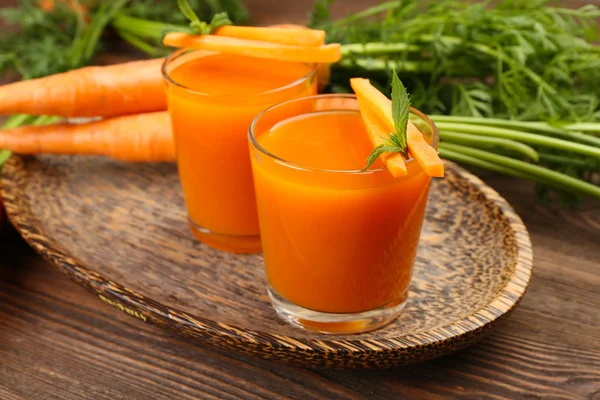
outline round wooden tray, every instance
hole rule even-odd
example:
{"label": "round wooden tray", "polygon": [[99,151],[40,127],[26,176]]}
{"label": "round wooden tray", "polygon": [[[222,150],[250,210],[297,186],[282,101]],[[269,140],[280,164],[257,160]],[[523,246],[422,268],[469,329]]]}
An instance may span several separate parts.
{"label": "round wooden tray", "polygon": [[279,321],[268,301],[261,256],[233,255],[211,249],[195,241],[188,229],[175,164],[128,164],[92,157],[45,156],[32,158],[12,157],[3,169],[2,187],[6,210],[12,222],[29,244],[50,262],[112,306],[144,321],[168,328],[218,347],[272,360],[317,367],[340,368],[381,368],[421,361],[450,353],[479,339],[514,309],[526,290],[531,275],[532,255],[529,236],[520,219],[500,196],[474,176],[449,163],[446,178],[433,183],[408,306],[399,319],[380,330],[359,335],[329,336],[307,332]]}

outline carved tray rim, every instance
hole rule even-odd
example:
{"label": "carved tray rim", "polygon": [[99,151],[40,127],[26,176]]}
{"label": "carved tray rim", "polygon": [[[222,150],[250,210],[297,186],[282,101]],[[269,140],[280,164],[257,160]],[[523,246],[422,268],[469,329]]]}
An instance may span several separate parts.
{"label": "carved tray rim", "polygon": [[496,204],[514,232],[518,248],[517,261],[514,272],[495,298],[484,307],[462,319],[425,332],[410,334],[399,338],[371,339],[360,339],[360,335],[350,335],[321,340],[272,334],[230,325],[167,307],[108,279],[72,257],[41,228],[32,212],[23,192],[28,173],[23,156],[13,155],[3,168],[1,181],[3,202],[10,221],[29,245],[47,261],[110,305],[130,315],[149,323],[174,330],[184,336],[200,339],[206,343],[219,348],[275,361],[320,368],[386,368],[429,360],[458,350],[480,339],[514,310],[524,295],[531,279],[533,256],[529,235],[522,221],[505,199],[475,176],[453,163],[446,161],[447,167],[483,193],[487,200]]}

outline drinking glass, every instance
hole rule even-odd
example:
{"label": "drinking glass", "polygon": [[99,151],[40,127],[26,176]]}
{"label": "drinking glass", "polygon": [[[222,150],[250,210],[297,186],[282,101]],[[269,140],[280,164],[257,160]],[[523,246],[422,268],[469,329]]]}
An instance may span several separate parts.
{"label": "drinking glass", "polygon": [[[406,304],[430,186],[431,179],[412,158],[406,161],[408,174],[395,179],[385,167],[363,170],[333,170],[316,168],[291,162],[261,146],[261,136],[283,123],[295,124],[305,130],[316,129],[326,136],[329,132],[322,126],[307,126],[307,117],[316,113],[339,113],[340,126],[348,127],[348,123],[362,124],[356,97],[348,95],[320,95],[291,100],[272,107],[257,116],[251,124],[249,135],[251,157],[269,296],[277,313],[287,321],[306,329],[327,333],[348,333],[368,331],[389,323],[402,311]],[[438,142],[438,132],[433,122],[417,110],[411,109],[410,117],[429,143],[436,147]],[[303,134],[290,127],[296,141]]]}
{"label": "drinking glass", "polygon": [[222,54],[211,51],[182,49],[175,52],[163,64],[163,73],[176,150],[178,167],[190,228],[198,240],[212,247],[232,252],[247,253],[260,252],[259,228],[247,141],[247,130],[253,118],[268,107],[289,99],[315,94],[317,82],[315,75],[316,66],[310,65]]}

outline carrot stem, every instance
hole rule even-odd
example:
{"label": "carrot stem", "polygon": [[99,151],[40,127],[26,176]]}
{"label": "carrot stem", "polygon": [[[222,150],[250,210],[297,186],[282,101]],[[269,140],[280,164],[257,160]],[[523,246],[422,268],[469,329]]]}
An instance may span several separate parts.
{"label": "carrot stem", "polygon": [[366,43],[353,43],[345,44],[341,46],[342,57],[356,55],[364,56],[387,55],[396,53],[413,52],[417,52],[422,51],[422,47],[417,45],[405,43],[391,43],[370,42]]}
{"label": "carrot stem", "polygon": [[152,39],[159,42],[164,32],[167,27],[173,27],[182,31],[186,29],[186,27],[177,25],[173,26],[157,21],[152,21],[134,17],[120,13],[113,19],[112,24],[118,31],[127,31],[137,36],[147,39]]}
{"label": "carrot stem", "polygon": [[28,124],[34,121],[37,117],[25,114],[16,114],[18,115],[13,115],[8,118],[4,124],[3,123],[2,129],[6,129],[15,128],[22,125]]}
{"label": "carrot stem", "polygon": [[152,57],[160,54],[160,49],[145,41],[139,36],[137,36],[128,31],[124,30],[119,30],[119,34],[123,40],[142,51],[148,55]]}
{"label": "carrot stem", "polygon": [[[588,133],[584,133],[582,129],[577,129],[581,124],[563,126],[562,128],[552,126],[545,122],[535,121],[518,121],[496,118],[467,117],[459,116],[431,115],[429,117],[436,123],[449,123],[466,124],[480,126],[488,126],[502,128],[534,134],[538,134],[560,138],[571,141],[589,144],[600,148],[600,138],[593,136]],[[600,124],[592,124],[597,126],[597,131],[600,131]]]}
{"label": "carrot stem", "polygon": [[[508,157],[481,150],[471,148],[464,146],[442,142],[440,145],[440,150],[445,157],[461,162],[469,163],[475,165],[473,160],[482,160],[487,164],[491,163],[504,168],[504,171],[496,170],[504,173],[509,170],[517,171],[523,177],[561,189],[589,195],[594,197],[600,200],[600,187],[592,184],[546,168]],[[462,159],[452,157],[457,153],[463,155]],[[484,167],[483,163],[475,166]]]}
{"label": "carrot stem", "polygon": [[[41,116],[37,117],[25,114],[16,114],[18,115],[13,115],[7,119],[7,121],[3,124],[2,129],[13,129],[23,125],[31,124],[34,125],[41,125],[54,122],[52,121],[56,119],[56,117],[45,116]],[[0,150],[0,171],[4,164],[9,159],[12,154],[12,151],[4,149],[6,150]]]}
{"label": "carrot stem", "polygon": [[474,125],[446,122],[437,122],[436,125],[441,130],[473,134],[515,140],[520,142],[547,148],[554,148],[560,150],[568,151],[594,157],[600,160],[600,147],[554,138],[542,135],[529,133],[510,129],[487,126]]}
{"label": "carrot stem", "polygon": [[536,150],[529,146],[514,140],[493,137],[489,137],[450,131],[440,131],[440,138],[444,141],[448,141],[452,143],[466,145],[479,148],[494,148],[498,147],[514,151],[524,155],[535,162],[539,162],[539,155]]}
{"label": "carrot stem", "polygon": [[402,6],[404,3],[397,1],[389,1],[371,7],[359,12],[352,14],[337,20],[331,24],[335,27],[339,27],[348,24],[380,14],[384,12],[393,10]]}

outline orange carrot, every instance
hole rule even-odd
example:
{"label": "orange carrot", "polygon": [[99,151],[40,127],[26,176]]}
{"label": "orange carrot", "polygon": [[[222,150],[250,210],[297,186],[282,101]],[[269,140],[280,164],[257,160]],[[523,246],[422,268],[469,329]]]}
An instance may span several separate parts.
{"label": "orange carrot", "polygon": [[261,41],[241,39],[211,35],[194,35],[178,32],[171,32],[164,37],[163,43],[168,46],[200,49],[218,51],[224,53],[234,54],[255,57],[281,60],[293,62],[320,63],[337,62],[341,57],[340,44],[335,44],[323,45],[315,47],[286,45]]}
{"label": "orange carrot", "polygon": [[0,148],[23,154],[74,154],[101,155],[125,161],[153,162],[162,161],[172,161],[176,159],[171,127],[169,116],[167,112],[156,112],[152,113],[123,116],[80,124],[74,124],[62,123],[44,126],[25,126],[13,129],[0,130]]}
{"label": "orange carrot", "polygon": [[414,125],[410,120],[409,123],[407,133],[407,140],[409,152],[421,167],[429,176],[436,177],[444,177],[444,165],[437,152],[424,138],[421,132]]}
{"label": "orange carrot", "polygon": [[323,44],[325,37],[325,31],[319,30],[291,28],[265,27],[255,27],[226,25],[218,28],[214,35],[219,36],[276,43],[287,45],[306,46],[319,46]]}
{"label": "orange carrot", "polygon": [[103,117],[166,110],[166,99],[161,72],[162,59],[153,59],[103,66],[86,67],[42,78],[23,81],[0,86],[0,114],[13,114],[50,115],[66,117],[88,117],[99,116]]}
{"label": "orange carrot", "polygon": [[[391,101],[380,91],[370,84],[369,79],[357,78],[351,78],[351,85],[358,99],[376,115],[383,124],[384,132],[395,132],[395,127],[392,112]],[[407,141],[409,153],[429,176],[436,177],[444,177],[444,172],[443,163],[435,149],[425,141],[422,134],[414,124],[409,119],[407,129]]]}
{"label": "orange carrot", "polygon": [[[319,63],[317,66],[318,88],[318,92],[322,92],[325,87],[329,84],[331,75],[331,69],[329,63]],[[304,26],[295,24],[277,24],[270,26],[274,28],[291,29],[303,29],[305,30],[310,29]]]}
{"label": "orange carrot", "polygon": [[[384,128],[373,112],[364,102],[359,101],[362,118],[369,135],[369,136],[374,148],[386,143],[385,138],[390,135]],[[385,164],[392,175],[396,177],[407,175],[407,168],[403,157],[397,153],[384,153],[379,157]]]}
{"label": "orange carrot", "polygon": [[395,132],[395,127],[392,114],[391,101],[381,92],[378,89],[371,85],[369,79],[359,78],[350,79],[351,86],[360,102],[361,101],[373,111],[384,125],[386,130],[389,132]]}

